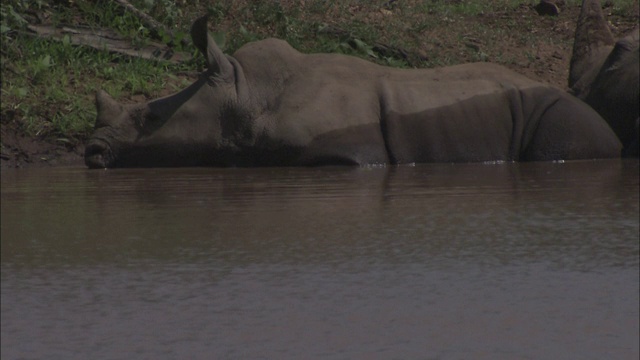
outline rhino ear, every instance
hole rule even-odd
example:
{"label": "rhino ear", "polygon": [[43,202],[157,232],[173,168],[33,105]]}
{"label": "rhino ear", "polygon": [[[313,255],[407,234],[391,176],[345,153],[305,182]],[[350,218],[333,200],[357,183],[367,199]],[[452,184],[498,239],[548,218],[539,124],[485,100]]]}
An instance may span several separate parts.
{"label": "rhino ear", "polygon": [[615,41],[603,14],[599,0],[583,0],[580,14],[577,22],[571,59],[570,62],[569,87],[573,87],[576,82],[583,76],[588,69],[590,58],[596,54],[598,49],[607,46],[612,46]]}
{"label": "rhino ear", "polygon": [[207,24],[208,18],[207,14],[197,19],[193,24],[190,31],[193,43],[207,59],[208,69],[219,78],[226,79],[232,79],[234,70],[231,63],[217,45],[214,40],[209,34]]}

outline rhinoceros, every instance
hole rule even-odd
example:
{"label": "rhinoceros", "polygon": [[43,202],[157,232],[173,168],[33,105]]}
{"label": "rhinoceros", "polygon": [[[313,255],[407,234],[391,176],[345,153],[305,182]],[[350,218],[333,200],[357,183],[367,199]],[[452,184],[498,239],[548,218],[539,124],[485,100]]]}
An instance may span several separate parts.
{"label": "rhinoceros", "polygon": [[267,166],[399,164],[437,162],[465,162],[609,158],[620,156],[621,144],[606,122],[590,107],[563,91],[528,79],[497,65],[487,64],[469,64],[437,69],[393,69],[350,56],[335,54],[302,54],[280,39],[268,39],[247,44],[230,56],[223,54],[207,31],[207,21],[204,17],[195,21],[191,28],[192,43],[206,56],[207,68],[193,84],[178,93],[143,104],[121,105],[103,91],[98,92],[95,130],[86,147],[85,161],[89,168],[179,166]]}
{"label": "rhinoceros", "polygon": [[616,42],[604,18],[599,0],[583,0],[581,11],[576,29],[574,46],[570,65],[569,86],[573,94],[594,108],[609,124],[622,142],[624,147],[623,155],[638,157],[640,90],[639,61],[640,47],[638,26],[626,36]]}

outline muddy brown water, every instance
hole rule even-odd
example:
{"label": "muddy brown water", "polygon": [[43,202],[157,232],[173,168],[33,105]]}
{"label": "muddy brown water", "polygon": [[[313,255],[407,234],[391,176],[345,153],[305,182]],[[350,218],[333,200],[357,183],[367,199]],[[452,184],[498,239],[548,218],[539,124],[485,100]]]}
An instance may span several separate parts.
{"label": "muddy brown water", "polygon": [[378,168],[317,168],[88,170],[80,168],[1,170],[1,333],[2,359],[500,359],[637,359],[639,354],[639,165],[637,160],[552,163],[433,165]]}

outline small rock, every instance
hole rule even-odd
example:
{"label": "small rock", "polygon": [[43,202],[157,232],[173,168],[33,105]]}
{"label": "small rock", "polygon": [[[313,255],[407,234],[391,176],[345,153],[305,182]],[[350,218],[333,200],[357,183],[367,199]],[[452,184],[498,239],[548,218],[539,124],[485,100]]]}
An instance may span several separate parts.
{"label": "small rock", "polygon": [[534,7],[534,8],[540,16],[541,15],[557,16],[559,14],[560,10],[558,6],[554,0],[541,0],[539,4],[535,6]]}
{"label": "small rock", "polygon": [[471,42],[467,42],[466,41],[465,46],[477,52],[480,51],[480,47],[478,45]]}

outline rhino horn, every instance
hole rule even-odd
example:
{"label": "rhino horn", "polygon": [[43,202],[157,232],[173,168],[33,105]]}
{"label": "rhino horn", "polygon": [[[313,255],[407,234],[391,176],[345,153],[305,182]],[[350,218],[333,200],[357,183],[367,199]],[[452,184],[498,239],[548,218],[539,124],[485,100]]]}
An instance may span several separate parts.
{"label": "rhino horn", "polygon": [[99,119],[106,119],[104,120],[112,119],[118,116],[122,111],[122,106],[105,91],[100,89],[96,94],[96,105]]}
{"label": "rhino horn", "polygon": [[577,23],[573,48],[573,52],[570,64],[569,86],[572,87],[575,83],[583,74],[586,70],[584,64],[589,62],[589,58],[594,55],[599,48],[606,46],[611,46],[616,42],[603,15],[601,5],[599,0],[583,0],[580,14]]}
{"label": "rhino horn", "polygon": [[197,19],[193,24],[190,30],[193,43],[206,58],[208,69],[215,75],[224,79],[230,79],[234,73],[233,66],[226,56],[218,46],[213,38],[209,34],[207,25],[208,21],[208,16],[206,15]]}

